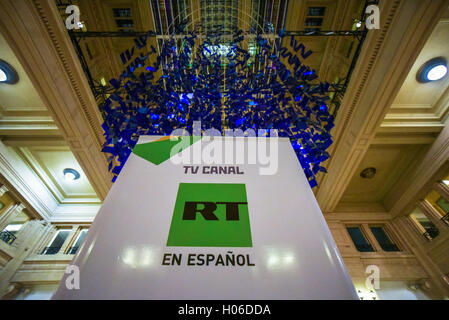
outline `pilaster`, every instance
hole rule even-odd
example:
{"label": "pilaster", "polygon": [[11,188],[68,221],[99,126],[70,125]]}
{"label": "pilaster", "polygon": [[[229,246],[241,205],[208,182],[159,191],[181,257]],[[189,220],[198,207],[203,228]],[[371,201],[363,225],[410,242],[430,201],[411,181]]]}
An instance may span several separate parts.
{"label": "pilaster", "polygon": [[434,185],[433,189],[439,193],[445,200],[449,202],[449,188],[446,184],[441,181],[439,181]]}
{"label": "pilaster", "polygon": [[17,215],[21,213],[24,208],[25,210],[25,205],[19,203],[17,204],[11,205],[1,217],[0,215],[0,230],[3,230]]}
{"label": "pilaster", "polygon": [[0,188],[0,197],[4,195],[5,193],[9,191],[7,187],[4,185],[3,184]]}
{"label": "pilaster", "polygon": [[426,200],[420,200],[418,204],[419,207],[425,215],[432,223],[435,227],[437,227],[440,233],[440,234],[445,233],[449,233],[449,229],[447,225],[441,220],[441,216],[431,204]]}

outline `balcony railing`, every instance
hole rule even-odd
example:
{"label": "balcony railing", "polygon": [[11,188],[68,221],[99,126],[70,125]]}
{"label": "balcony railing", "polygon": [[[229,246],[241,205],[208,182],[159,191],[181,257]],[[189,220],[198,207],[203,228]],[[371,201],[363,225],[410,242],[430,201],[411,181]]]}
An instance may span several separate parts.
{"label": "balcony railing", "polygon": [[448,213],[442,217],[441,220],[449,226],[449,213]]}
{"label": "balcony railing", "polygon": [[426,240],[431,241],[439,235],[439,231],[438,228],[434,227],[428,227],[427,229],[426,227],[426,231],[427,232],[423,233],[423,237],[424,236]]}
{"label": "balcony railing", "polygon": [[1,232],[0,235],[1,240],[10,245],[12,245],[17,238],[16,239],[15,235],[10,232],[6,230],[5,230]]}
{"label": "balcony railing", "polygon": [[76,253],[79,248],[79,246],[72,246],[74,247],[70,247],[67,252],[67,254],[76,254]]}

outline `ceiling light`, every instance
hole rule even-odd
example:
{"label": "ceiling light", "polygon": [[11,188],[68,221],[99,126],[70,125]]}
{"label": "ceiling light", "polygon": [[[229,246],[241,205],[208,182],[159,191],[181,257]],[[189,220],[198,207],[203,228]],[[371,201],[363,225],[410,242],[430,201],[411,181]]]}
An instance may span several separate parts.
{"label": "ceiling light", "polygon": [[4,82],[8,80],[6,79],[8,79],[6,73],[2,70],[4,69],[0,69],[0,82]]}
{"label": "ceiling light", "polygon": [[19,79],[19,78],[16,71],[15,70],[10,64],[5,61],[1,59],[0,60],[0,83],[13,84],[17,83]]}
{"label": "ceiling light", "polygon": [[435,81],[440,79],[444,77],[447,73],[447,67],[443,65],[438,65],[430,70],[427,75],[428,79],[432,81]]}
{"label": "ceiling light", "polygon": [[441,57],[436,58],[432,59],[427,62],[422,66],[418,72],[417,76],[417,80],[422,83],[439,80],[446,76],[448,71],[446,58]]}
{"label": "ceiling light", "polygon": [[80,176],[79,172],[75,170],[70,168],[67,168],[63,170],[65,180],[68,181],[72,181],[76,180],[80,178]]}
{"label": "ceiling light", "polygon": [[375,176],[376,172],[376,169],[372,167],[368,167],[370,168],[365,168],[360,174],[361,177],[367,179],[371,179]]}

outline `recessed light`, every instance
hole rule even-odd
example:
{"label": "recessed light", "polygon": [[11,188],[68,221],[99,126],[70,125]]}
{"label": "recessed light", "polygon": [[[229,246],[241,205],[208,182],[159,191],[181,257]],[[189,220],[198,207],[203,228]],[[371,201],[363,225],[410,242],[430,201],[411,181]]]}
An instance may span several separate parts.
{"label": "recessed light", "polygon": [[8,79],[6,74],[3,70],[3,69],[0,68],[0,82],[4,82],[8,80],[6,79]]}
{"label": "recessed light", "polygon": [[68,181],[72,181],[76,180],[80,178],[80,176],[79,172],[74,169],[68,168],[67,168],[63,170],[65,180]]}
{"label": "recessed light", "polygon": [[14,84],[18,82],[19,78],[17,73],[15,69],[8,63],[0,58],[0,83],[10,84]]}
{"label": "recessed light", "polygon": [[368,167],[370,168],[365,168],[360,174],[361,177],[367,179],[372,179],[375,175],[377,170],[373,167]]}
{"label": "recessed light", "polygon": [[447,67],[443,65],[439,65],[434,67],[428,72],[427,76],[430,81],[436,81],[444,77],[447,73]]}
{"label": "recessed light", "polygon": [[417,80],[422,83],[430,82],[439,80],[446,76],[448,71],[446,58],[441,57],[437,57],[426,62],[420,69],[417,74]]}

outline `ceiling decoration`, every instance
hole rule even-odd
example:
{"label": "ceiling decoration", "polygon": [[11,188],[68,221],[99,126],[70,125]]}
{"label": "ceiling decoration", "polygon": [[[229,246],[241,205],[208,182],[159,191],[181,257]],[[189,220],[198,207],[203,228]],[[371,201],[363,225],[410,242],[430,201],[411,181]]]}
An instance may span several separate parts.
{"label": "ceiling decoration", "polygon": [[[56,199],[63,204],[78,204],[101,203],[79,164],[70,150],[67,146],[28,146],[24,147],[14,148],[17,153],[22,157],[45,184]],[[65,178],[65,173],[67,168],[74,170],[78,173],[79,177],[76,181],[71,181]]]}
{"label": "ceiling decoration", "polygon": [[[180,39],[173,36],[165,41],[155,64],[151,65],[148,58],[158,51],[151,45],[151,52],[145,52],[147,40],[154,32],[135,38],[135,45],[120,56],[126,69],[118,79],[109,81],[116,90],[102,107],[105,118],[104,126],[106,141],[103,151],[110,154],[110,168],[114,174],[119,174],[140,135],[170,135],[173,130],[181,128],[193,133],[193,121],[201,121],[203,130],[214,128],[223,132],[227,129],[279,130],[279,136],[290,137],[292,144],[311,186],[316,186],[315,174],[326,169],[319,164],[330,157],[326,150],[332,143],[330,132],[334,119],[328,110],[329,84],[325,82],[316,82],[317,74],[304,64],[304,60],[313,53],[291,36],[290,44],[293,50],[277,46],[276,41],[258,34],[254,38],[258,48],[256,53],[244,49],[245,35],[241,29],[225,42],[223,28],[217,27],[198,43],[198,32],[188,32],[185,22],[177,25],[173,34],[189,34]],[[265,34],[274,31],[269,23],[264,29]],[[161,78],[155,79],[156,71],[161,71]],[[288,66],[282,62],[279,55],[286,59]],[[251,59],[255,54],[258,59],[256,64]],[[114,167],[114,161],[121,163]],[[286,36],[281,31],[280,38]]]}
{"label": "ceiling decoration", "polygon": [[[68,32],[94,95],[102,111],[108,140],[104,151],[111,152],[110,169],[118,174],[141,132],[168,134],[174,129],[191,127],[194,116],[192,106],[202,118],[203,127],[214,127],[223,131],[230,128],[281,129],[280,134],[292,137],[294,146],[312,186],[317,185],[315,177],[319,171],[327,171],[320,163],[329,157],[326,150],[332,142],[329,133],[367,33],[363,27],[357,27],[354,21],[362,21],[367,1],[359,0],[348,3],[331,0],[318,3],[313,1],[263,0],[179,0],[123,1],[107,0],[100,2],[76,1],[83,13],[83,30],[69,30]],[[159,94],[154,86],[166,90],[167,83],[177,76],[166,66],[181,58],[188,37],[194,37],[189,64],[185,64],[185,72],[192,74],[194,60],[201,66],[201,59],[220,54],[215,72],[222,80],[213,91],[220,94],[213,99],[209,96],[195,101],[183,98],[182,94],[200,97],[184,88],[185,82],[167,90],[180,96],[176,100],[173,96],[157,101],[148,98],[143,109],[129,103],[134,98],[125,86],[128,82],[152,88],[152,93]],[[232,102],[232,84],[229,80],[233,71],[238,81],[233,84],[245,87],[241,63],[235,68],[227,55],[235,47],[240,49],[234,60],[245,58],[247,73],[259,78],[245,80],[252,93],[267,101],[253,101],[246,97],[238,96],[246,90],[234,91],[234,102]],[[250,86],[268,81],[274,75],[283,91],[266,99],[266,91],[258,93]],[[118,118],[115,124],[111,123],[112,113],[118,112],[117,104],[129,119]],[[298,89],[311,96],[321,96],[324,100],[303,101]],[[55,0],[62,16],[65,20],[65,6],[72,1]],[[121,74],[120,62],[127,71],[126,76],[111,82],[105,81]],[[179,99],[188,105],[182,111],[173,109]],[[307,83],[292,89],[289,78]],[[212,78],[211,67],[203,75],[203,89],[207,78]],[[309,68],[316,70],[310,74],[303,64],[306,57]],[[138,82],[148,74],[147,84]],[[198,103],[204,103],[205,110],[198,110]],[[204,57],[197,58],[200,51],[206,52]],[[285,80],[279,77],[280,73],[287,75]],[[169,101],[169,110],[162,111]],[[144,117],[148,117],[151,124],[145,123]],[[236,36],[237,30],[242,30],[242,35]],[[122,95],[122,101],[112,98]],[[140,55],[142,65],[135,58]],[[125,132],[118,134],[119,128],[123,128]],[[130,73],[134,79],[125,79]],[[303,80],[304,75],[313,77]],[[197,80],[195,90],[201,82]],[[265,117],[271,111],[272,117]],[[127,99],[126,93],[133,98]]]}

